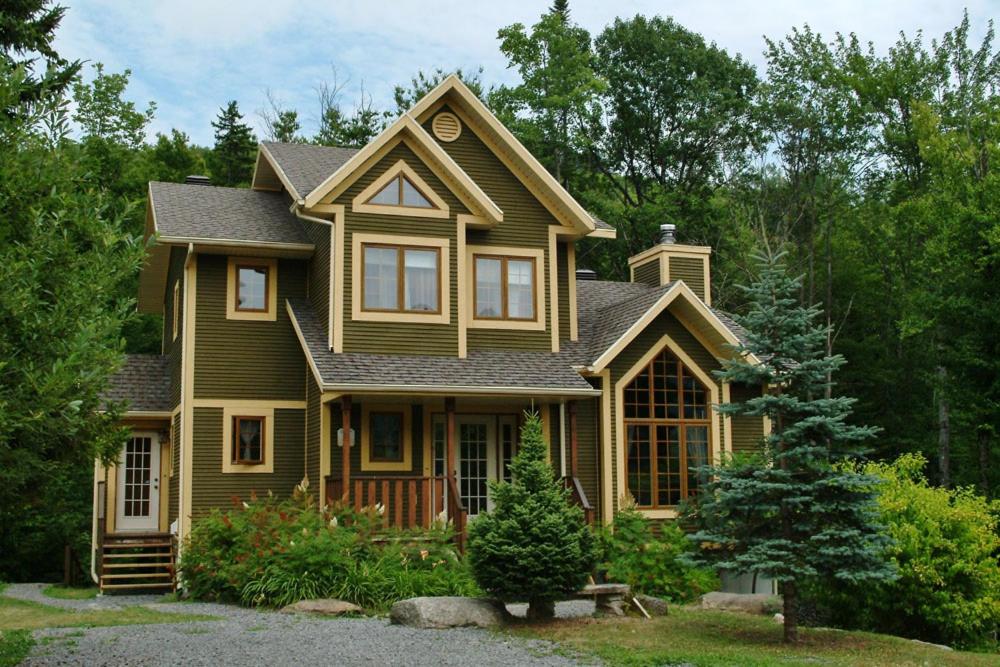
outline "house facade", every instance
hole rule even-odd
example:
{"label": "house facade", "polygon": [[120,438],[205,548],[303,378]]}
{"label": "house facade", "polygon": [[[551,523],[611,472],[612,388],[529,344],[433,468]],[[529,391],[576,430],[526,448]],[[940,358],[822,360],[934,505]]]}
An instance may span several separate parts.
{"label": "house facade", "polygon": [[146,233],[154,240],[140,279],[139,309],[164,315],[162,354],[129,356],[108,397],[129,401],[126,422],[133,432],[116,466],[95,466],[94,507],[95,576],[105,588],[139,586],[133,560],[123,557],[142,544],[159,545],[148,572],[172,584],[173,545],[188,535],[199,514],[260,492],[287,495],[305,478],[321,504],[342,500],[359,506],[381,503],[390,525],[423,526],[442,514],[462,529],[467,519],[490,509],[487,481],[507,478],[524,410],[541,414],[553,466],[592,521],[608,522],[628,494],[649,517],[668,520],[699,480],[688,468],[757,447],[768,425],[761,419],[720,417],[711,406],[759,393],[761,388],[722,384],[713,375],[740,340],[739,326],[711,307],[710,248],[676,244],[668,226],[658,244],[629,260],[631,282],[598,281],[576,267],[576,245],[582,238],[612,239],[616,230],[585,211],[457,78],[450,76],[362,150],[275,143],[261,144],[250,190],[197,184],[150,183]]}

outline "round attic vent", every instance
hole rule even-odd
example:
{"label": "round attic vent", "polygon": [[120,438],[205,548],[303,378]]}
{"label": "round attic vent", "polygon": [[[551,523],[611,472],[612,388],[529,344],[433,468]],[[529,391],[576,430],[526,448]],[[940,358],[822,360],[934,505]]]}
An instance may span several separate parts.
{"label": "round attic vent", "polygon": [[462,129],[461,124],[457,116],[449,112],[443,112],[436,115],[432,122],[432,129],[436,137],[443,142],[451,142],[455,140],[460,136]]}

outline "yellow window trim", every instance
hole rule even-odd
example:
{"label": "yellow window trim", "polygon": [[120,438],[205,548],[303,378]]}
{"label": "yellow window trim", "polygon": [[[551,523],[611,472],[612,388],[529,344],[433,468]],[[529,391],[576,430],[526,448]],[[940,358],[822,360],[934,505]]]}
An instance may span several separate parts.
{"label": "yellow window trim", "polygon": [[[361,441],[361,471],[409,471],[412,467],[412,408],[409,404],[391,403],[374,403],[364,402],[362,406]],[[373,461],[371,457],[370,420],[371,413],[402,413],[403,418],[402,435],[403,461],[399,462],[385,461]]]}
{"label": "yellow window trim", "polygon": [[[538,248],[503,246],[466,245],[465,264],[467,275],[458,279],[471,282],[465,292],[466,303],[464,308],[466,317],[465,324],[467,328],[478,329],[495,329],[544,331],[546,327],[546,308],[544,272],[546,265],[544,260],[545,251]],[[475,286],[472,282],[474,274],[474,258],[479,255],[530,259],[534,260],[534,280],[536,311],[534,320],[525,320],[479,319],[475,317]]]}
{"label": "yellow window trim", "polygon": [[[404,236],[388,234],[352,233],[352,255],[351,318],[355,321],[439,324],[450,324],[451,319],[450,258],[450,239],[415,236]],[[440,254],[439,279],[440,313],[366,311],[362,307],[362,248],[363,244],[379,244],[424,247],[438,249]]]}
{"label": "yellow window trim", "polygon": [[[278,277],[277,260],[266,258],[229,257],[227,267],[226,319],[231,320],[260,321],[276,321],[277,307]],[[268,268],[267,282],[267,299],[266,310],[261,312],[241,311],[236,308],[236,297],[238,281],[237,266],[259,266]]]}
{"label": "yellow window trim", "polygon": [[[274,440],[274,407],[266,408],[235,404],[223,408],[222,468],[222,473],[273,473],[274,465],[274,453],[276,444]],[[238,464],[233,462],[232,458],[233,418],[237,416],[247,418],[259,417],[265,419],[264,430],[264,462],[260,464]]]}
{"label": "yellow window trim", "polygon": [[[446,202],[403,160],[399,160],[383,174],[367,187],[352,200],[352,210],[356,213],[362,213],[437,218],[450,218],[450,209]],[[377,194],[391,181],[401,175],[409,180],[428,201],[432,204],[433,208],[393,205],[373,204],[368,201]]]}

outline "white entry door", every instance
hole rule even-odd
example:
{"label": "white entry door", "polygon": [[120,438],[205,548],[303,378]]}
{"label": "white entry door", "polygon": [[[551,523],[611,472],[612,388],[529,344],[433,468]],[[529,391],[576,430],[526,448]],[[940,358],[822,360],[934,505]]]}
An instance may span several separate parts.
{"label": "white entry door", "polygon": [[134,432],[125,445],[117,470],[116,531],[154,531],[158,530],[159,506],[160,443],[157,434],[153,432]]}
{"label": "white entry door", "polygon": [[457,480],[462,501],[470,518],[490,509],[493,504],[488,492],[488,481],[497,479],[496,416],[459,415],[456,417],[458,470]]}

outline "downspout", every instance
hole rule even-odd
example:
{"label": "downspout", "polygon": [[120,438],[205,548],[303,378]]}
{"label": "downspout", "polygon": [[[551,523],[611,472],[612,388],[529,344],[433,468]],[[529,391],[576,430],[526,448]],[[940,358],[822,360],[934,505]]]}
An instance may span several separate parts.
{"label": "downspout", "polygon": [[190,323],[188,321],[191,305],[188,299],[190,288],[189,283],[189,268],[195,260],[194,244],[189,242],[184,265],[184,296],[182,304],[184,316],[184,325],[182,343],[181,382],[181,413],[182,417],[181,446],[178,450],[179,471],[178,478],[178,505],[177,528],[178,558],[185,533],[186,523],[184,519],[185,505],[185,465],[183,447],[192,447],[191,438],[184,437],[186,432],[193,433],[193,425],[189,424],[190,417],[188,413],[186,395],[188,388],[185,381],[186,373],[186,365],[195,363],[192,352],[187,344]]}
{"label": "downspout", "polygon": [[293,204],[292,211],[297,218],[308,221],[329,226],[334,226],[332,221],[304,214],[301,211],[298,204]]}
{"label": "downspout", "polygon": [[560,432],[560,465],[561,477],[565,478],[567,474],[566,461],[566,405],[565,400],[561,400],[559,406]]}

